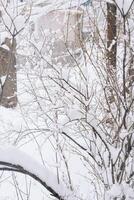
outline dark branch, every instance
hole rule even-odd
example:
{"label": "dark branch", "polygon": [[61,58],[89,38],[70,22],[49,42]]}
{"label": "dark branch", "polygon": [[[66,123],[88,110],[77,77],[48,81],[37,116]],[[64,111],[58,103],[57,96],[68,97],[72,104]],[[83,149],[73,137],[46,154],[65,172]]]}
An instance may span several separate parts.
{"label": "dark branch", "polygon": [[5,167],[0,167],[0,170],[8,171],[12,171],[21,173],[27,175],[28,175],[38,182],[49,191],[52,195],[53,196],[60,200],[64,200],[64,198],[59,195],[54,189],[47,185],[47,183],[40,178],[35,174],[33,174],[33,173],[26,170],[21,166],[20,165],[16,165],[11,163],[0,161],[0,165],[7,166]]}

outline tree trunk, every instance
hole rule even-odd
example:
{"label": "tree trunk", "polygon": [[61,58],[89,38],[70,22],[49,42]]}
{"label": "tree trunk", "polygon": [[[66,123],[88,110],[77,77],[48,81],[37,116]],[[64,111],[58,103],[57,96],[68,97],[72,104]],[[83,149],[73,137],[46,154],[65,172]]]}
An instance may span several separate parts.
{"label": "tree trunk", "polygon": [[107,60],[108,70],[107,68],[108,72],[112,75],[116,68],[116,61],[117,45],[117,41],[116,43],[117,37],[116,39],[117,35],[117,31],[116,20],[117,9],[116,5],[115,5],[111,3],[107,3]]}
{"label": "tree trunk", "polygon": [[12,107],[16,107],[17,105],[17,82],[16,71],[15,64],[16,66],[15,50],[16,46],[15,41],[12,41],[12,44],[10,50],[7,50],[1,47],[0,48],[0,83],[1,87],[0,102],[1,105],[8,108]]}

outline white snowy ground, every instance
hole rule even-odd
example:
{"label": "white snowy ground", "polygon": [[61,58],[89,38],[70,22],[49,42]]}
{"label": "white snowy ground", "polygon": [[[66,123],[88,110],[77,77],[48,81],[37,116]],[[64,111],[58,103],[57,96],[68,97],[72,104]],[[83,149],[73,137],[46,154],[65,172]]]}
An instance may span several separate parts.
{"label": "white snowy ground", "polygon": [[[49,142],[49,137],[51,136],[50,132],[44,125],[44,119],[38,115],[43,114],[37,110],[38,108],[31,95],[30,95],[23,89],[27,90],[28,83],[25,76],[18,72],[18,92],[19,104],[17,108],[13,110],[0,107],[0,143],[1,147],[0,152],[0,160],[21,164],[25,169],[29,169],[33,172],[41,173],[41,177],[46,177],[46,174],[42,175],[40,168],[43,168],[38,164],[44,165],[44,170],[46,166],[50,173],[43,171],[47,174],[47,179],[53,187],[57,187],[57,181],[53,179],[52,173],[56,174],[56,168],[57,164],[55,158],[55,152],[52,147],[51,142],[55,143],[51,137]],[[1,173],[2,176],[0,184],[0,199],[3,200],[21,199],[22,194],[24,199],[35,200],[43,200],[41,199],[49,200],[52,198],[46,190],[38,183],[32,179],[24,176],[25,175],[18,175],[16,174],[12,176],[12,173],[7,172]],[[69,163],[69,168],[71,176],[73,177],[74,183],[73,183],[76,187],[77,192],[83,194],[84,199],[89,199],[89,197],[92,199],[94,195],[92,186],[88,185],[90,181],[85,181],[85,179],[87,172],[78,157],[74,155],[68,151],[67,155],[67,159]],[[20,188],[21,191],[18,198],[14,185],[15,177],[17,177],[17,181],[16,185]],[[28,156],[23,155],[23,153],[19,153],[16,149],[12,149],[12,145],[23,152],[27,154]],[[36,159],[36,162],[32,161],[32,159]],[[60,191],[65,191],[60,187]],[[39,130],[43,128],[43,132]],[[61,165],[61,161],[59,161],[59,165]],[[31,162],[29,156],[31,156]],[[51,178],[53,181],[50,182]],[[35,79],[37,78],[35,75]],[[68,199],[71,200],[71,198]]]}
{"label": "white snowy ground", "polygon": [[[33,92],[29,81],[29,77],[27,77],[27,69],[23,68],[25,69],[18,70],[18,95],[19,103],[16,109],[7,109],[3,107],[0,107],[0,143],[1,147],[0,154],[0,160],[7,161],[11,161],[14,163],[22,164],[23,166],[32,170],[32,171],[36,170],[41,172],[40,167],[36,162],[30,161],[30,157],[26,157],[25,154],[17,152],[18,151],[10,146],[14,146],[30,156],[42,165],[48,168],[49,173],[46,171],[48,177],[48,181],[53,178],[51,172],[56,174],[56,167],[57,165],[55,157],[55,151],[54,151],[51,143],[55,143],[52,138],[48,139],[51,135],[51,131],[47,129],[46,125],[44,125],[45,118],[42,114],[42,111],[40,111],[33,94],[31,96],[30,92]],[[46,200],[52,198],[46,190],[35,181],[23,175],[13,174],[9,172],[1,172],[0,193],[0,200],[24,199],[35,200]],[[85,182],[86,173],[85,169],[83,169],[81,161],[74,155],[68,151],[67,156],[68,162],[69,160],[70,173],[73,178],[76,181],[73,183],[76,187],[77,192],[81,193],[86,200],[89,196],[92,198],[94,194],[92,194],[93,188],[89,186],[88,179],[86,183]],[[15,20],[15,24],[18,31],[25,26],[25,20],[23,16],[18,16]],[[30,81],[35,84],[37,91],[40,86],[37,79],[37,76],[33,74],[30,77]],[[11,23],[10,17],[5,15],[4,20],[9,27]],[[11,5],[9,9],[10,13],[14,18],[14,13]],[[2,32],[0,40],[3,41],[6,32]],[[55,180],[50,183],[55,187],[58,185]],[[34,11],[40,12],[42,10],[40,8],[36,8]],[[24,48],[19,51],[25,55]],[[22,38],[20,37],[17,41],[21,43]],[[48,113],[48,107],[43,111]],[[64,193],[64,191],[61,187],[59,190]],[[52,9],[55,4],[53,1],[53,4],[50,9]],[[56,6],[63,5],[59,2]],[[27,67],[29,72],[29,66],[25,66]],[[64,174],[62,174],[62,178],[64,178]],[[26,48],[27,53],[28,55],[28,49]],[[12,27],[10,31],[13,31]],[[39,130],[43,128],[43,131]],[[48,8],[46,10],[48,13]],[[71,4],[74,6],[75,4]],[[29,54],[30,56],[30,49]],[[60,160],[59,163],[60,166]]]}
{"label": "white snowy ground", "polygon": [[[57,167],[55,152],[53,149],[52,143],[56,144],[52,139],[51,134],[51,130],[48,129],[44,123],[46,118],[42,114],[42,110],[39,110],[39,105],[35,102],[36,98],[33,94],[34,92],[30,84],[29,79],[27,75],[27,65],[26,68],[18,70],[18,94],[19,104],[16,109],[7,109],[3,107],[0,107],[0,144],[3,150],[0,150],[0,159],[5,154],[4,149],[12,145],[18,148],[23,152],[27,154],[33,158],[42,165],[48,168],[49,172],[53,171],[52,172],[56,174],[56,165]],[[1,173],[0,188],[0,200],[16,200],[20,199],[35,200],[50,200],[49,193],[41,186],[35,181],[23,175],[18,175],[6,172],[3,173],[5,174]],[[76,186],[77,192],[83,195],[86,200],[94,199],[94,189],[91,185],[89,180],[84,181],[88,172],[86,171],[78,157],[74,155],[68,150],[67,157],[69,162],[70,172]],[[39,90],[40,82],[35,74],[30,75],[30,79],[35,86],[36,93]],[[4,158],[3,159],[12,159],[19,160],[15,162],[22,162],[22,164],[27,165],[30,158],[26,160],[21,160],[22,156],[19,154],[14,157]],[[25,22],[23,17],[18,17],[16,22],[18,29],[22,28]],[[50,6],[46,9],[47,13],[54,5],[61,6],[61,1],[53,1]],[[131,0],[129,0],[125,6],[123,7],[125,13],[129,7]],[[32,170],[36,170],[38,164],[32,164]],[[44,108],[44,112],[48,113],[48,106],[46,102],[45,104],[46,108]],[[14,148],[8,156],[12,156],[16,153]],[[121,1],[117,0],[118,5],[122,8]],[[38,8],[34,11],[39,13],[42,9]],[[3,40],[4,34],[1,36],[1,40]],[[42,3],[41,0],[36,3]],[[19,42],[21,43],[22,38],[21,37]],[[62,178],[64,178],[64,174],[62,174]],[[57,127],[52,127],[53,130]],[[18,189],[15,189],[15,184]],[[22,51],[25,55],[23,48]],[[59,166],[61,163],[59,161]],[[55,185],[57,183],[52,183]],[[10,18],[9,21],[10,24]]]}

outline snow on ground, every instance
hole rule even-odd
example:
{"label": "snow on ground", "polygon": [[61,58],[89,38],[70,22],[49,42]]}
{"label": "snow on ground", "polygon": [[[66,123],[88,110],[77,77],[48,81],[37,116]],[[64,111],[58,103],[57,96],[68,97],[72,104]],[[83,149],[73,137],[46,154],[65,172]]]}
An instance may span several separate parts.
{"label": "snow on ground", "polygon": [[[51,112],[50,111],[49,101],[44,102],[44,100],[41,101],[41,107],[36,101],[36,96],[34,95],[34,91],[32,87],[34,86],[35,92],[39,95],[38,98],[46,98],[42,89],[42,83],[38,76],[42,72],[38,73],[34,67],[32,73],[29,64],[29,59],[28,62],[25,62],[25,68],[22,64],[18,70],[17,76],[18,80],[18,95],[19,103],[16,109],[7,109],[0,106],[0,144],[5,146],[12,145],[17,147],[28,155],[23,154],[14,148],[11,148],[7,150],[1,149],[0,158],[6,161],[10,160],[11,162],[15,162],[19,164],[22,164],[24,168],[32,169],[36,174],[37,167],[40,173],[45,170],[43,165],[41,171],[39,165],[35,160],[31,165],[29,161],[31,158],[35,159],[40,163],[48,168],[51,174],[49,175],[56,174],[57,170],[57,166],[61,168],[60,178],[64,180],[64,184],[68,182],[66,179],[65,165],[60,157],[57,164],[56,158],[55,151],[54,147],[56,143],[54,137],[54,133],[60,131],[57,127],[56,122],[51,125],[49,124],[49,129],[46,124],[51,122],[46,122],[46,114]],[[66,153],[67,160],[69,165],[70,174],[75,178],[73,183],[76,187],[75,190],[79,193],[86,199],[94,195],[92,185],[89,189],[90,180],[85,183],[85,179],[87,172],[82,167],[82,163],[77,156],[73,155],[69,149]],[[15,176],[19,182],[18,181],[18,185],[22,188],[22,193],[24,196],[24,198],[28,198],[28,192],[25,187],[25,183],[31,192],[30,191],[29,199],[35,200],[50,199],[49,193],[44,192],[43,188],[37,183],[29,178],[27,178],[27,185],[24,176],[16,174]],[[0,194],[1,199],[17,199],[16,194],[14,188],[14,175],[10,173],[5,172],[2,180]],[[59,2],[53,1],[49,6],[43,9],[39,7],[33,6],[33,15],[30,20],[36,21],[36,16],[37,14],[41,15],[57,6],[57,8],[64,8],[72,6],[76,6],[85,1],[78,1],[78,4],[75,0],[71,4],[66,1],[64,5]],[[30,35],[27,35],[28,27],[25,27],[23,34],[17,37],[17,41],[20,47],[18,53],[28,57],[30,59],[31,59],[30,55],[34,53],[32,47],[28,49],[26,41]],[[18,31],[25,26],[25,15],[17,16],[15,19],[15,26]],[[79,113],[76,113],[76,107],[74,104],[74,108],[68,108],[68,113],[72,119],[76,117]],[[17,12],[21,13],[22,4],[16,5],[16,9],[18,5],[20,9],[13,11],[13,5],[11,5],[12,17],[14,17]],[[65,124],[68,120],[63,118],[64,114],[61,113],[61,118],[59,118],[58,126]],[[7,16],[6,14],[4,19],[9,27],[13,25],[9,16]],[[58,99],[58,94],[54,94],[54,89],[52,89],[52,96],[55,96],[55,103]],[[5,31],[1,36],[1,42],[5,36]],[[61,187],[57,186],[59,191],[64,192]],[[7,194],[5,191],[7,187],[10,188]],[[52,180],[50,184],[56,182]],[[6,178],[7,182],[3,182]],[[32,180],[32,188],[30,185]],[[40,3],[38,0],[37,4]],[[56,106],[54,109],[57,110]],[[45,173],[48,175],[49,172]],[[21,195],[19,193],[19,198]]]}
{"label": "snow on ground", "polygon": [[[80,114],[79,110],[79,106],[69,100],[72,98],[71,94],[67,94],[67,98],[65,100],[65,93],[60,92],[56,93],[56,89],[52,83],[44,78],[46,86],[50,89],[51,93],[50,99],[43,90],[45,86],[42,90],[42,72],[46,74],[48,73],[44,67],[43,70],[40,62],[34,63],[34,59],[30,55],[34,56],[34,51],[32,45],[27,48],[26,40],[29,40],[30,36],[27,34],[28,26],[27,26],[22,35],[17,38],[19,44],[22,48],[17,51],[29,59],[25,62],[25,66],[22,65],[18,71],[18,95],[19,103],[16,109],[7,109],[0,106],[0,145],[10,145],[17,146],[21,151],[15,148],[10,148],[6,150],[0,150],[0,158],[3,160],[12,162],[18,164],[20,164],[25,168],[32,171],[45,179],[51,185],[64,196],[65,190],[57,185],[55,179],[50,179],[56,176],[57,168],[61,170],[60,178],[66,183],[65,163],[63,162],[63,158],[59,158],[58,163],[56,160],[56,150],[57,152],[56,141],[61,130],[67,131],[71,134],[75,133],[75,123],[70,127],[67,126],[69,120],[75,120],[75,119],[83,116],[83,113]],[[71,144],[73,148],[72,152],[67,145],[65,148],[65,152],[66,158],[69,164],[69,171],[74,180],[73,184],[76,186],[75,190],[81,194],[87,200],[94,199],[94,189],[91,185],[91,180],[88,179],[88,169],[83,168],[84,161],[79,159],[74,152],[77,152],[76,147]],[[38,7],[38,5],[42,4],[42,0],[40,0],[35,2],[30,20],[32,22],[36,21],[37,16],[44,14],[56,7],[57,8],[66,8],[80,5],[80,4],[85,2],[84,0],[78,1],[75,0],[71,1],[46,1],[46,8]],[[13,189],[13,182],[8,178],[11,174],[6,173],[0,186],[1,187],[0,194],[0,199],[17,199],[16,195]],[[45,196],[43,189],[39,184],[33,181],[32,184],[31,193],[29,197],[30,200],[39,200],[46,199],[50,200],[50,196]],[[25,26],[25,19],[23,15],[17,17],[15,21],[17,29],[18,31]],[[118,5],[126,13],[132,1],[128,0],[126,4],[122,6],[121,1],[117,1]],[[87,78],[89,85],[94,77],[88,72],[92,69],[85,67],[85,74],[90,74]],[[26,183],[23,176],[17,175],[20,184],[23,188],[23,191],[28,192],[24,188],[24,183]],[[64,78],[67,79],[69,74],[74,70],[61,69]],[[63,148],[65,144],[65,140],[61,139],[58,142]],[[11,194],[5,194],[6,189],[7,187],[11,188]],[[27,179],[29,189],[31,179]],[[3,185],[4,178],[9,180]],[[88,106],[90,99],[84,103]],[[56,119],[57,111],[60,117]],[[52,119],[46,120],[50,115]],[[30,61],[33,68],[29,67]],[[12,22],[8,19],[8,25]],[[65,103],[61,105],[61,99]],[[68,117],[64,115],[66,110]],[[81,137],[78,141],[82,143]],[[39,42],[37,47],[41,47]],[[84,92],[84,86],[81,85]],[[98,84],[95,82],[94,87]],[[1,37],[5,37],[3,33]],[[67,105],[71,102],[71,106]],[[44,168],[46,172],[44,176]],[[25,199],[29,199],[26,195]],[[112,153],[117,155],[117,152]],[[76,95],[74,91],[73,95]],[[93,54],[93,56],[98,56]],[[5,18],[6,22],[7,18]]]}

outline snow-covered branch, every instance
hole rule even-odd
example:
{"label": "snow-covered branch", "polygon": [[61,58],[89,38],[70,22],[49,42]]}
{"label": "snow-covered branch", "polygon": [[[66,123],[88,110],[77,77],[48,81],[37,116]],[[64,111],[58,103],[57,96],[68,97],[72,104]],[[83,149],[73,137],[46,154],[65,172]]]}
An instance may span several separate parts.
{"label": "snow-covered branch", "polygon": [[39,163],[31,157],[30,156],[14,147],[8,147],[10,148],[2,149],[0,151],[0,170],[9,171],[13,171],[28,175],[37,181],[50,192],[52,196],[56,197],[56,198],[61,200],[65,200],[69,199],[70,200],[75,199],[75,197],[72,197],[71,192],[66,189],[62,183],[58,184],[56,177],[57,176],[50,171],[44,166]]}

